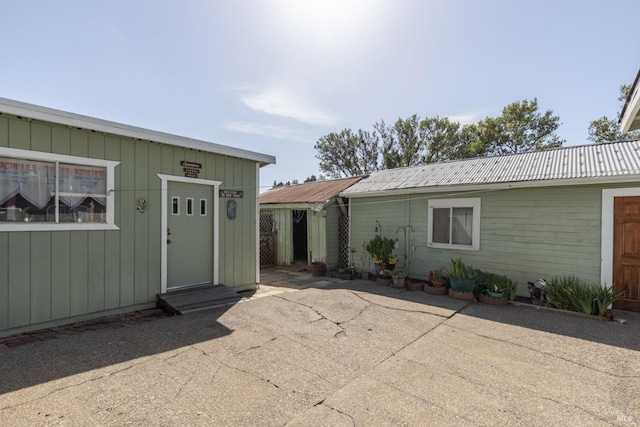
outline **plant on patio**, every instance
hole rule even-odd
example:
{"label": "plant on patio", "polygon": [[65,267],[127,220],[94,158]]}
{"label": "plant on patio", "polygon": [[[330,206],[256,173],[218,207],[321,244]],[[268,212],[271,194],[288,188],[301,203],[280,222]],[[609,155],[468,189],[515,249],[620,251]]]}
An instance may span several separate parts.
{"label": "plant on patio", "polygon": [[382,270],[379,274],[377,279],[377,283],[383,285],[388,285],[391,283],[392,279],[392,274],[391,270]]}
{"label": "plant on patio", "polygon": [[[491,297],[497,298],[504,297],[509,300],[514,300],[516,295],[517,285],[513,280],[506,276],[493,273],[483,272],[477,269],[478,277],[475,290],[477,294],[485,294]],[[496,293],[502,293],[502,295],[496,295]]]}
{"label": "plant on patio", "polygon": [[467,265],[463,262],[461,258],[451,259],[451,266],[446,270],[450,283],[452,289],[457,292],[472,292],[475,286],[476,280],[478,277],[478,271]]}
{"label": "plant on patio", "polygon": [[619,300],[623,298],[625,294],[623,291],[615,291],[613,287],[609,287],[605,285],[606,286],[600,286],[596,289],[595,302],[596,300],[597,312],[598,316],[602,318],[603,317],[612,318],[611,312],[608,307]]}
{"label": "plant on patio", "polygon": [[431,284],[431,286],[436,287],[443,287],[444,285],[444,279],[442,274],[442,270],[438,269],[434,269],[436,270],[431,270],[429,276],[429,280]]}
{"label": "plant on patio", "polygon": [[398,287],[404,287],[405,285],[406,274],[404,272],[400,271],[392,275],[393,285],[393,286]]}
{"label": "plant on patio", "polygon": [[604,287],[597,284],[583,284],[576,276],[570,275],[561,277],[557,276],[551,279],[547,284],[545,290],[548,300],[548,304],[556,308],[590,314],[596,314],[601,317],[605,317],[609,316],[608,309],[609,306],[623,297],[624,293],[619,291],[615,291],[610,287]]}
{"label": "plant on patio", "polygon": [[[392,254],[395,247],[395,241],[390,238],[379,236],[381,235],[377,235],[366,245],[366,251],[370,254],[373,259],[374,264],[378,264],[384,266],[395,265],[396,260]],[[391,267],[387,267],[387,269],[392,269]]]}

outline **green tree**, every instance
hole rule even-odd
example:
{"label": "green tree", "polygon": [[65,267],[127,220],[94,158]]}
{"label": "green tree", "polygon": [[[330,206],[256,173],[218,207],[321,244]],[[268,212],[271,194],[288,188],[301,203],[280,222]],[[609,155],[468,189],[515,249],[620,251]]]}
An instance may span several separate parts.
{"label": "green tree", "polygon": [[559,126],[559,117],[553,115],[551,109],[543,113],[538,111],[538,101],[534,99],[515,102],[504,108],[501,115],[497,117],[488,117],[474,124],[461,125],[446,118],[436,117],[421,119],[415,114],[405,119],[400,118],[391,126],[386,124],[384,120],[374,123],[374,132],[359,130],[356,134],[347,128],[339,133],[331,133],[320,138],[314,147],[319,151],[316,156],[320,161],[320,169],[335,178],[366,174],[376,170],[414,166],[446,160],[517,153],[560,147],[564,142],[556,133]]}
{"label": "green tree", "polygon": [[458,150],[463,138],[462,130],[460,124],[456,122],[452,122],[447,118],[434,117],[432,118],[426,118],[419,123],[420,139],[426,148],[423,153],[421,160],[421,164],[432,163],[445,160],[455,159],[459,157]]}
{"label": "green tree", "polygon": [[378,133],[382,142],[382,162],[381,169],[387,169],[411,166],[422,164],[426,148],[420,133],[420,118],[415,114],[404,120],[399,118],[393,126],[389,126],[382,120],[374,124],[374,128]]}
{"label": "green tree", "polygon": [[330,177],[335,178],[346,177],[366,174],[379,169],[378,162],[379,152],[379,138],[377,134],[361,130],[354,134],[350,129],[345,129],[338,133],[331,133],[320,138],[314,147],[318,151],[316,156],[320,161],[320,170],[327,173]]}
{"label": "green tree", "polygon": [[502,115],[495,118],[488,117],[478,123],[478,143],[484,147],[478,147],[474,150],[484,155],[495,155],[512,154],[561,147],[564,141],[555,133],[560,124],[558,116],[554,116],[552,111],[548,110],[543,114],[539,112],[537,99],[530,101],[526,100],[514,102],[503,109]]}
{"label": "green tree", "polygon": [[[588,135],[587,139],[595,143],[613,141],[637,139],[640,138],[640,131],[634,131],[622,134],[618,120],[614,119],[609,119],[606,115],[590,122],[588,129]],[[618,100],[623,102],[621,109],[622,109],[629,95],[632,86],[622,84],[619,89],[620,91],[618,98]],[[621,110],[619,111],[618,116],[621,114]]]}

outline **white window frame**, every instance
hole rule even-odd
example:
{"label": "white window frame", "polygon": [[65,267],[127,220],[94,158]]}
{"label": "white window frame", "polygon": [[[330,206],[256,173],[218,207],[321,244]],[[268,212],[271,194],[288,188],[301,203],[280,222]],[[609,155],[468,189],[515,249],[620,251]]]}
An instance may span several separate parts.
{"label": "white window frame", "polygon": [[[481,202],[481,198],[457,198],[455,199],[430,199],[428,202],[428,237],[427,246],[431,248],[469,250],[480,251],[480,228]],[[473,208],[472,229],[472,244],[468,245],[433,243],[433,208]]]}
{"label": "white window frame", "polygon": [[0,223],[0,231],[50,231],[73,230],[119,230],[115,223],[115,168],[120,162],[107,160],[66,155],[11,148],[4,147],[0,147],[0,156],[10,158],[56,163],[102,167],[106,169],[106,209],[105,222],[66,222],[62,223],[48,222],[22,222],[10,223],[4,222]]}

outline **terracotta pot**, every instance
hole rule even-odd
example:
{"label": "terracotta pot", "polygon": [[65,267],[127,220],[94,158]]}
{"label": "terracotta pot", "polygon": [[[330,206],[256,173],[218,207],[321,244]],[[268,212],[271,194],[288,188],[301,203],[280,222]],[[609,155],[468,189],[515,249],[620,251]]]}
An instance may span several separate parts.
{"label": "terracotta pot", "polygon": [[503,306],[507,305],[507,298],[506,296],[498,297],[494,297],[487,295],[483,293],[479,293],[478,298],[479,302],[485,304],[499,306]]}
{"label": "terracotta pot", "polygon": [[380,285],[385,286],[389,286],[391,283],[391,279],[386,279],[379,277],[377,279],[377,283]]}
{"label": "terracotta pot", "polygon": [[424,287],[424,291],[430,294],[437,295],[446,295],[448,292],[448,288],[443,286],[442,287],[438,287],[430,286],[429,284],[425,284]]}
{"label": "terracotta pot", "polygon": [[423,290],[423,288],[424,284],[421,282],[417,282],[409,280],[409,281],[406,282],[406,287],[408,290],[413,291]]}
{"label": "terracotta pot", "polygon": [[456,291],[455,289],[451,288],[448,293],[450,297],[455,299],[469,301],[473,300],[474,297],[473,292],[468,292]]}
{"label": "terracotta pot", "polygon": [[444,287],[444,282],[442,281],[431,281],[431,284],[432,286],[437,288]]}

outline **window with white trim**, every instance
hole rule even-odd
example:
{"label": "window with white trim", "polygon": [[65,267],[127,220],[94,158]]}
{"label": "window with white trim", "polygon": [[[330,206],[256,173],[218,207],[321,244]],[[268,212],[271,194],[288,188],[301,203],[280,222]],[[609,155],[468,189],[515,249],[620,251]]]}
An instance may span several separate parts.
{"label": "window with white trim", "polygon": [[105,229],[114,229],[113,196],[114,169],[118,162],[0,147],[0,229],[5,230],[25,229],[30,230],[51,230],[70,227],[74,228]]}
{"label": "window with white trim", "polygon": [[469,250],[480,250],[480,211],[481,203],[480,198],[465,198],[463,199],[432,199],[428,201],[428,246],[436,248],[462,249]]}

